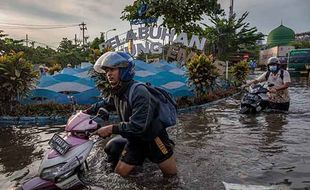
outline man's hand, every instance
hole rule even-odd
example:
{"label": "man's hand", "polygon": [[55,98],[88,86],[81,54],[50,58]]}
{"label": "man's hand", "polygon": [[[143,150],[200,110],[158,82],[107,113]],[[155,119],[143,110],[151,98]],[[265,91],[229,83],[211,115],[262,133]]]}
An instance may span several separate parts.
{"label": "man's hand", "polygon": [[243,84],[241,87],[241,89],[244,89],[250,85],[246,84]]}
{"label": "man's hand", "polygon": [[95,133],[96,134],[102,137],[107,137],[111,135],[112,135],[112,131],[113,125],[108,125],[106,126],[105,126],[97,130]]}
{"label": "man's hand", "polygon": [[272,93],[276,93],[277,91],[277,89],[273,87],[273,88],[268,89],[269,92]]}

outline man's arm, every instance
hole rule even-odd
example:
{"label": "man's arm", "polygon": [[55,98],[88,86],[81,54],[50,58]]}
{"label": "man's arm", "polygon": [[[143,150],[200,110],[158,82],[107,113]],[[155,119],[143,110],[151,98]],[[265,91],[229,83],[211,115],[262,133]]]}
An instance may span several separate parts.
{"label": "man's arm", "polygon": [[84,111],[84,112],[88,114],[93,115],[97,114],[98,110],[102,107],[108,110],[109,111],[111,111],[115,109],[114,104],[114,103],[111,97],[107,98],[109,99],[104,99],[94,104],[90,107]]}
{"label": "man's arm", "polygon": [[265,81],[266,80],[265,76],[266,77],[267,72],[265,72],[257,78],[253,80],[250,81],[241,87],[244,87],[242,88],[247,87],[253,84],[257,84],[257,83]]}

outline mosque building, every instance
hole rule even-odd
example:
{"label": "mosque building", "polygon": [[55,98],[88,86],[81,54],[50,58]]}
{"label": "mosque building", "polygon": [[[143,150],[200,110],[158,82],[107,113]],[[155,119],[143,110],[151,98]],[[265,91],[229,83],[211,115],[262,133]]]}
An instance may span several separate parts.
{"label": "mosque building", "polygon": [[269,58],[275,56],[279,58],[282,63],[286,62],[287,57],[287,53],[292,49],[294,49],[294,46],[290,46],[290,42],[291,42],[295,41],[295,33],[292,29],[285,26],[281,23],[281,25],[274,29],[268,34],[267,41],[267,48],[269,49],[262,50],[260,51],[259,62],[260,65],[265,65],[265,64]]}

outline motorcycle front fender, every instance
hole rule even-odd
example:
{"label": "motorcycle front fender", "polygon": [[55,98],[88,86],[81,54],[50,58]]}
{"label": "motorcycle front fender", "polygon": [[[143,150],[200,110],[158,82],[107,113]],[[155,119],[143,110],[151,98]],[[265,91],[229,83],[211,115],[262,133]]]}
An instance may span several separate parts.
{"label": "motorcycle front fender", "polygon": [[21,187],[22,190],[41,190],[45,189],[43,190],[59,189],[53,182],[41,179],[40,177],[35,177],[24,183]]}
{"label": "motorcycle front fender", "polygon": [[245,114],[249,112],[250,111],[250,107],[246,106],[245,106],[241,107],[241,108],[239,112],[241,114]]}

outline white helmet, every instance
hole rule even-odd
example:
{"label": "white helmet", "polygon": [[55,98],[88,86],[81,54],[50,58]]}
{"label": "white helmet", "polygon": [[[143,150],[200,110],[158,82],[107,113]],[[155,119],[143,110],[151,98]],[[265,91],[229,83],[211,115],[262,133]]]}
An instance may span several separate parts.
{"label": "white helmet", "polygon": [[276,57],[270,57],[267,62],[267,66],[273,64],[280,64],[280,62],[278,58]]}

